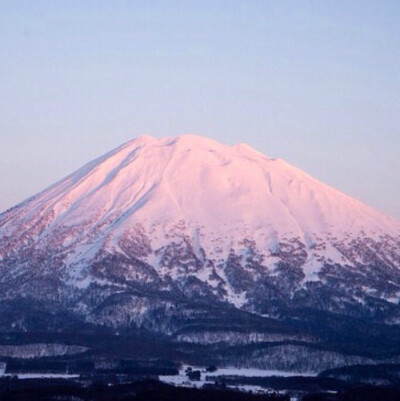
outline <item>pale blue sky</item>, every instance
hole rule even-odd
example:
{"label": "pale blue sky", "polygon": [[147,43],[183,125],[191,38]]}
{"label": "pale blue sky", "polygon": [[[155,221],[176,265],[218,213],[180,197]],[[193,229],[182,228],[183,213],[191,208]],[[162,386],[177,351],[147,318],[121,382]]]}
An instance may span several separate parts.
{"label": "pale blue sky", "polygon": [[165,136],[189,133],[204,135],[229,144],[245,141],[269,156],[282,158],[328,184],[400,220],[400,1],[340,1],[280,1],[224,0],[150,1],[0,0],[0,212],[73,171],[86,162],[140,134]]}

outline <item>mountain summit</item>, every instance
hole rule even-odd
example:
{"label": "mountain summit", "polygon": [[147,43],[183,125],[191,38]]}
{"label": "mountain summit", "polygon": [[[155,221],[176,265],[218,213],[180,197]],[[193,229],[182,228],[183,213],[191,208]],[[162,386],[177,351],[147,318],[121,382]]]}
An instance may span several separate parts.
{"label": "mountain summit", "polygon": [[[143,135],[93,161],[47,189],[0,215],[0,300],[30,299],[65,310],[86,322],[94,322],[116,328],[127,325],[172,335],[185,327],[184,319],[199,301],[208,314],[210,305],[281,319],[291,310],[303,308],[349,316],[368,317],[388,324],[400,320],[400,223],[322,183],[280,159],[271,159],[244,144],[227,146],[199,136],[185,135],[180,137],[158,139]],[[9,321],[14,326],[23,323]]]}

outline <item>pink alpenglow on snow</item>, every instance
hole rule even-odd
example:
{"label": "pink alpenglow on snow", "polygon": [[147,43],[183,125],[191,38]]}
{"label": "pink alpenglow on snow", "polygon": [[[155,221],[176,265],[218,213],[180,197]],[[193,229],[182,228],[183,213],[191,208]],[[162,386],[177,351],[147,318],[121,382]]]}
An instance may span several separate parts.
{"label": "pink alpenglow on snow", "polygon": [[[216,262],[226,259],[232,250],[245,255],[252,243],[260,252],[265,264],[273,266],[283,239],[295,239],[304,244],[307,255],[302,266],[306,280],[316,280],[320,268],[326,260],[354,265],[355,262],[339,251],[334,241],[351,242],[354,238],[367,237],[377,241],[384,237],[399,238],[400,230],[399,222],[322,183],[280,159],[271,159],[245,144],[227,146],[200,136],[185,135],[158,139],[148,136],[141,136],[89,163],[74,173],[2,215],[0,221],[0,236],[14,237],[17,244],[22,241],[21,226],[26,228],[39,247],[48,245],[44,238],[58,238],[57,247],[75,249],[67,256],[66,264],[71,267],[68,273],[77,286],[86,286],[91,281],[81,269],[102,249],[124,254],[121,244],[131,231],[145,233],[152,250],[160,249],[177,235],[188,239],[193,245],[193,252],[201,259],[203,251]],[[148,252],[146,261],[163,274],[167,271],[158,252]],[[244,295],[232,295],[231,300],[239,305],[245,302]],[[207,280],[209,272],[196,273],[200,280]]]}

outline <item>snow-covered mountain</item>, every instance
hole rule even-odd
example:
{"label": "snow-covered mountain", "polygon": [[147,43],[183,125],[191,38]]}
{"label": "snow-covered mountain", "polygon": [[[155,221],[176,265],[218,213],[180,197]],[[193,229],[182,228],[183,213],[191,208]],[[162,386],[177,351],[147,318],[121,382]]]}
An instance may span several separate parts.
{"label": "snow-covered mountain", "polygon": [[[229,147],[199,136],[184,135],[179,137],[158,139],[142,136],[93,161],[47,189],[0,215],[0,296],[1,300],[30,299],[65,310],[86,321],[103,324],[119,329],[126,326],[141,327],[172,336],[180,341],[215,342],[236,338],[236,342],[247,342],[251,338],[266,341],[277,337],[257,322],[245,337],[220,329],[193,330],[200,302],[203,317],[210,313],[210,307],[238,313],[245,311],[260,317],[265,316],[281,320],[299,308],[370,319],[387,324],[397,323],[400,318],[400,222],[395,220],[324,184],[280,159],[271,159],[244,144]],[[286,333],[278,330],[280,339],[308,339],[310,334]],[[12,327],[24,326],[24,320],[9,318]]]}

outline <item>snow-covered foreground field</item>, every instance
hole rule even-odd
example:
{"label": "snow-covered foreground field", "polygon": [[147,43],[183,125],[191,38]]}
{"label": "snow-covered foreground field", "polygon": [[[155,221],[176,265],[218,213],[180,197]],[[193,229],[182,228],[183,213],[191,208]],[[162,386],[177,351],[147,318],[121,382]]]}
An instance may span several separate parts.
{"label": "snow-covered foreground field", "polygon": [[[201,372],[200,380],[190,380],[186,374],[187,366],[185,366],[180,370],[178,375],[170,376],[159,376],[160,381],[177,386],[202,388],[204,384],[210,383],[211,385],[218,376],[231,376],[254,377],[271,377],[275,376],[282,377],[305,376],[316,376],[316,373],[306,373],[271,370],[265,370],[249,368],[223,368],[219,369],[214,372],[207,372],[205,368],[197,367],[192,367],[193,372],[197,370]],[[260,386],[252,385],[240,385],[234,387],[242,391],[263,392],[268,392],[268,390]]]}
{"label": "snow-covered foreground field", "polygon": [[[199,387],[208,382],[213,382],[213,380],[206,381],[206,377],[211,378],[215,378],[219,376],[232,376],[255,377],[268,377],[277,376],[282,377],[305,376],[316,376],[316,373],[308,373],[292,372],[273,370],[250,369],[244,368],[221,368],[214,372],[207,372],[205,368],[197,367],[193,367],[193,370],[199,370],[201,373],[201,379],[198,381],[190,381],[186,374],[186,370],[189,366],[185,366],[180,370],[178,375],[168,376],[159,376],[160,380],[166,383],[177,385],[189,385]],[[9,374],[5,374],[4,369],[0,369],[0,377],[7,377],[16,376],[20,379],[51,378],[63,378],[67,379],[80,377],[79,375],[69,374],[43,373],[31,373]]]}
{"label": "snow-covered foreground field", "polygon": [[2,374],[0,371],[0,377],[18,377],[18,379],[68,379],[77,378],[80,376],[78,375],[66,374],[44,373],[33,373],[11,374]]}
{"label": "snow-covered foreground field", "polygon": [[211,376],[215,376],[230,375],[250,377],[267,377],[278,376],[282,377],[305,376],[316,376],[316,373],[311,373],[282,371],[274,370],[266,370],[251,368],[221,368],[216,371],[211,373],[208,372],[204,375]]}

